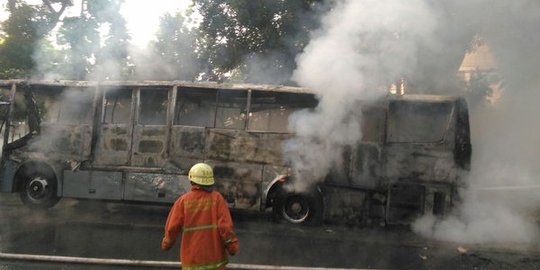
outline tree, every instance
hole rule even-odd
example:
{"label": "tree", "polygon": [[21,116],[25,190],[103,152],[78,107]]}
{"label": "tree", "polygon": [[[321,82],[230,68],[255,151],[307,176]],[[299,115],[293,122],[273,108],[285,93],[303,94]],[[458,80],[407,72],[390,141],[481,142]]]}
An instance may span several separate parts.
{"label": "tree", "polygon": [[120,13],[123,0],[93,0],[87,2],[88,8],[88,12],[93,15],[99,25],[108,25],[108,32],[104,37],[104,45],[100,48],[96,54],[96,65],[98,68],[98,74],[94,74],[100,79],[119,79],[129,77],[129,58],[128,49],[130,37],[127,30],[126,21]]}
{"label": "tree", "polygon": [[256,83],[290,83],[289,78],[295,68],[295,57],[306,45],[309,40],[309,32],[319,26],[316,17],[321,0],[287,0],[281,1],[269,0],[249,1],[227,0],[195,0],[195,7],[202,16],[200,27],[201,34],[197,40],[197,46],[201,59],[208,63],[205,69],[205,79],[214,80],[224,80],[227,73],[236,71],[243,80]]}
{"label": "tree", "polygon": [[38,15],[41,11],[36,7],[24,4],[20,4],[9,8],[14,8],[11,12],[10,17],[2,23],[2,29],[4,33],[3,39],[0,48],[0,64],[1,68],[0,75],[2,78],[21,77],[25,77],[29,76],[31,71],[35,64],[32,58],[33,50],[39,39],[43,38],[43,34],[38,31],[38,26],[42,17]]}
{"label": "tree", "polygon": [[195,80],[200,72],[201,66],[197,53],[196,40],[198,33],[198,28],[190,28],[188,25],[190,21],[180,13],[175,14],[165,14],[160,19],[160,25],[156,35],[157,41],[150,44],[151,52],[153,59],[141,65],[145,70],[139,69],[139,73],[157,79],[169,80],[173,79],[180,80]]}
{"label": "tree", "polygon": [[150,42],[148,49],[133,53],[135,67],[133,76],[138,79],[163,80],[197,80],[201,71],[202,64],[198,55],[199,50],[196,43],[199,31],[191,16],[193,9],[188,10],[174,14],[167,13],[161,16],[159,27],[156,33],[156,41]]}
{"label": "tree", "polygon": [[[130,37],[127,31],[125,19],[120,15],[120,8],[123,2],[122,0],[92,0],[94,1],[83,0],[81,12],[79,16],[68,17],[63,19],[63,24],[59,31],[58,38],[60,45],[66,46],[66,59],[63,72],[67,78],[82,80],[91,74],[99,79],[118,79],[127,76],[128,57],[128,53],[127,49]],[[99,30],[103,26],[108,26],[109,30],[104,36],[105,39],[103,47]]]}
{"label": "tree", "polygon": [[[43,0],[44,5],[29,5],[21,1],[15,0],[9,0],[7,6],[11,16],[0,25],[3,31],[2,40],[0,47],[0,77],[4,78],[27,77],[31,76],[36,66],[36,62],[33,58],[35,48],[40,46],[47,34],[55,27],[66,8],[71,4],[71,0]],[[57,11],[53,5],[60,6]]]}
{"label": "tree", "polygon": [[67,79],[76,79],[80,80],[85,78],[87,74],[91,72],[93,63],[92,62],[93,55],[99,48],[100,37],[97,30],[98,24],[94,19],[90,18],[83,14],[79,17],[70,17],[64,18],[62,27],[59,29],[58,40],[59,44],[68,47],[64,50],[65,56],[64,64],[59,69],[59,73],[63,75]]}

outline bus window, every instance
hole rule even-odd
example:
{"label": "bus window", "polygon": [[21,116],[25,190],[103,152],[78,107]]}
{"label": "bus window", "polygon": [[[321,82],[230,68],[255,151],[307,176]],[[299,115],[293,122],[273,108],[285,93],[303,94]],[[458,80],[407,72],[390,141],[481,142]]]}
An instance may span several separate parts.
{"label": "bus window", "polygon": [[61,110],[58,121],[62,123],[75,124],[90,124],[92,115],[92,106],[94,94],[95,92],[90,89],[81,88],[79,89],[67,89],[63,94],[61,101]]}
{"label": "bus window", "polygon": [[[6,124],[8,114],[10,105],[11,94],[11,90],[6,88],[0,88],[0,122],[1,126],[0,127],[0,131],[4,132],[4,127]],[[3,134],[1,137],[0,135],[0,139],[3,139]]]}
{"label": "bus window", "polygon": [[131,104],[132,95],[131,94],[131,89],[110,89],[106,91],[104,103],[104,117],[103,122],[110,124],[128,124],[130,120]]}
{"label": "bus window", "polygon": [[249,117],[248,130],[259,131],[282,132],[287,132],[288,122],[289,115],[300,109],[307,108],[314,108],[316,105],[316,101],[313,96],[304,94],[299,94],[272,92],[253,91],[251,97],[251,103]]}
{"label": "bus window", "polygon": [[94,90],[87,88],[42,88],[34,90],[34,96],[37,101],[40,112],[41,121],[47,123],[80,124],[90,124],[92,115],[92,106],[94,94]]}
{"label": "bus window", "polygon": [[217,128],[240,129],[244,129],[245,122],[246,118],[245,110],[247,105],[247,91],[223,90],[219,90],[218,95],[218,100],[216,118],[216,122],[215,127]]}
{"label": "bus window", "polygon": [[13,92],[10,89],[4,88],[0,91],[1,111],[0,109],[2,119],[1,124],[0,132],[2,133],[2,137],[0,140],[3,140],[6,131],[9,127],[9,136],[7,139],[7,143],[11,143],[27,135],[30,131],[28,119],[27,114],[27,105],[25,101],[24,93],[22,91],[18,91],[14,98],[12,106],[13,111],[11,112],[12,118],[10,123],[7,123],[8,119],[9,110],[11,97]]}
{"label": "bus window", "polygon": [[384,139],[385,117],[385,110],[381,107],[361,105],[362,116],[361,117],[362,142],[382,143]]}
{"label": "bus window", "polygon": [[450,117],[452,109],[452,103],[446,102],[429,103],[425,102],[416,102],[394,101],[389,103],[388,122],[388,130],[387,141],[399,143],[416,142],[420,143],[425,142],[438,142],[444,139],[445,133],[449,125]]}
{"label": "bus window", "polygon": [[168,89],[140,89],[140,107],[138,123],[144,125],[166,125],[167,114],[168,94]]}
{"label": "bus window", "polygon": [[60,106],[60,89],[48,89],[46,90],[40,89],[34,91],[34,95],[40,114],[41,122],[48,123],[55,123],[58,121],[61,104]]}
{"label": "bus window", "polygon": [[213,127],[214,123],[216,108],[217,91],[213,90],[205,90],[205,91],[189,89],[179,89],[177,96],[176,105],[175,120],[174,124],[177,125],[192,126],[209,127]]}

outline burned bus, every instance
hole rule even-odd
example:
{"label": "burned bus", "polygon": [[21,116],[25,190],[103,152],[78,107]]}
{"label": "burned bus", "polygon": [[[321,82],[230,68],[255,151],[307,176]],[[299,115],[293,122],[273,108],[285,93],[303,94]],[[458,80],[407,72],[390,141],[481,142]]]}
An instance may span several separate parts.
{"label": "burned bus", "polygon": [[471,152],[467,106],[463,98],[419,95],[390,96],[362,107],[362,142],[343,152],[343,167],[340,173],[330,173],[307,191],[297,191],[287,187],[296,180],[283,155],[283,143],[294,136],[287,129],[289,116],[299,110],[317,107],[317,97],[306,88],[267,85],[204,83],[173,81],[50,81],[0,80],[0,109],[3,143],[0,170],[0,192],[19,192],[22,202],[32,208],[44,209],[52,207],[61,197],[108,200],[171,203],[191,188],[186,174],[192,165],[204,161],[214,168],[217,187],[232,208],[274,212],[273,216],[294,223],[306,223],[318,220],[343,219],[354,222],[406,223],[423,213],[444,214],[456,200],[456,191],[463,181],[462,174],[469,168]]}

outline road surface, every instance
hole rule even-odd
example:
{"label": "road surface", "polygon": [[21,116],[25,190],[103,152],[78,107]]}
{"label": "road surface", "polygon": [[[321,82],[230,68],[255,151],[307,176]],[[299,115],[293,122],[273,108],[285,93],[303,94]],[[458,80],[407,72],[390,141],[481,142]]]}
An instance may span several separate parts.
{"label": "road surface", "polygon": [[[267,213],[233,212],[233,218],[240,241],[240,254],[230,258],[231,264],[331,268],[380,269],[540,269],[540,250],[539,246],[501,245],[466,245],[425,239],[414,234],[406,227],[387,227],[363,228],[341,224],[324,224],[317,226],[297,226],[290,224],[272,222]],[[20,202],[17,194],[0,193],[0,249],[1,253],[115,259],[178,262],[179,244],[166,253],[159,249],[169,205],[151,205],[67,199],[62,199],[54,208],[44,211],[31,211]],[[128,266],[111,266],[0,259],[0,270],[25,269],[128,269]],[[156,267],[137,267],[133,269],[161,269]]]}

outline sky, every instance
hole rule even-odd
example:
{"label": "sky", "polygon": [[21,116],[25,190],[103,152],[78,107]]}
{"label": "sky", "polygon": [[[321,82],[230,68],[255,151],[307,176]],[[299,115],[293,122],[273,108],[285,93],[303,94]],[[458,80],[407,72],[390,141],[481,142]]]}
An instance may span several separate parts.
{"label": "sky", "polygon": [[[154,0],[150,1],[130,0],[125,0],[121,13],[127,21],[127,26],[131,36],[133,44],[139,47],[145,47],[150,40],[154,39],[155,33],[159,25],[159,18],[165,13],[174,13],[186,9],[192,1],[188,0]],[[5,10],[8,0],[0,0],[0,20],[4,20],[8,18],[9,14]],[[75,14],[79,13],[81,0],[74,0],[74,7],[68,8],[66,15]],[[42,2],[39,0],[28,0],[25,2],[32,4],[38,4]]]}
{"label": "sky", "polygon": [[154,38],[154,35],[159,25],[159,18],[165,13],[174,13],[178,11],[181,11],[188,7],[191,2],[190,0],[154,0],[150,1],[130,0],[126,0],[122,9],[122,13],[127,22],[127,26],[131,35],[133,44],[143,48],[148,42]]}

